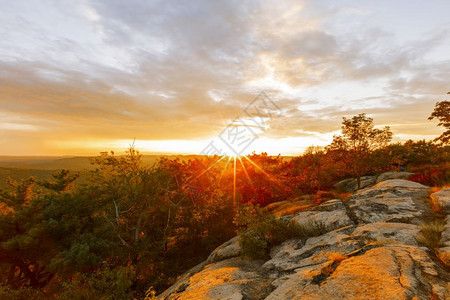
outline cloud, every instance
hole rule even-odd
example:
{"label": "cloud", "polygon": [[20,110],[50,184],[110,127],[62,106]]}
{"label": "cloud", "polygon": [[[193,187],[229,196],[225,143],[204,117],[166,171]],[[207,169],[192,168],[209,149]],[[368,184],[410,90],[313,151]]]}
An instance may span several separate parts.
{"label": "cloud", "polygon": [[44,141],[71,140],[120,140],[136,138],[146,140],[193,140],[206,139],[218,133],[232,119],[243,114],[242,110],[260,91],[265,91],[284,111],[283,117],[271,121],[271,128],[263,137],[270,138],[316,136],[318,141],[340,128],[341,117],[363,112],[373,115],[376,123],[394,123],[398,133],[438,134],[439,130],[424,121],[434,105],[447,91],[450,78],[449,57],[442,54],[449,41],[449,22],[437,19],[429,28],[427,36],[416,34],[412,28],[409,39],[399,38],[395,30],[389,31],[384,24],[370,22],[376,15],[376,8],[360,6],[357,2],[345,5],[329,6],[314,1],[206,1],[91,1],[86,0],[75,2],[46,1],[41,3],[18,1],[0,12],[0,112],[14,119],[0,121],[1,141],[12,141],[13,132],[22,131],[8,149],[19,149],[33,139],[36,148],[43,149]]}

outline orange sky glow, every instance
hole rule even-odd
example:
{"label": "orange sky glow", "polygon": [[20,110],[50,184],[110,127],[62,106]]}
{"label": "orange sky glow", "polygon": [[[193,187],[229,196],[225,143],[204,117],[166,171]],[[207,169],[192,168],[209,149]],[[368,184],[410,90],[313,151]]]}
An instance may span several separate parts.
{"label": "orange sky glow", "polygon": [[95,1],[15,1],[2,6],[0,16],[0,155],[96,155],[101,151],[114,150],[122,153],[135,139],[135,147],[144,153],[166,154],[198,154],[236,118],[247,118],[245,108],[262,92],[279,108],[280,115],[267,121],[264,128],[242,154],[265,152],[271,154],[298,155],[311,145],[326,146],[340,130],[342,118],[365,112],[373,118],[377,126],[391,126],[395,142],[410,139],[432,139],[442,132],[435,122],[427,120],[436,102],[448,99],[450,76],[450,1],[333,1],[329,0],[309,1],[206,1]]}

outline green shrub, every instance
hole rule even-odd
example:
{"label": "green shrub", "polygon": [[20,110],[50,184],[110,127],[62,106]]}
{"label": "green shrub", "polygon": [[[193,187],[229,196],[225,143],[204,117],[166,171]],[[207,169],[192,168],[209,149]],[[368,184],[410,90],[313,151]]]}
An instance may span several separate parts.
{"label": "green shrub", "polygon": [[[269,252],[272,247],[278,245],[287,240],[295,237],[303,239],[321,235],[327,232],[324,224],[316,222],[310,221],[304,225],[300,225],[294,221],[288,222],[282,219],[278,219],[271,215],[267,215],[262,219],[259,218],[262,216],[258,207],[252,210],[248,206],[245,211],[252,211],[257,214],[250,215],[251,222],[247,223],[247,231],[242,232],[240,240],[241,254],[243,256],[252,259],[267,259],[269,256]],[[244,221],[244,217],[239,217]],[[254,221],[259,219],[259,221]]]}
{"label": "green shrub", "polygon": [[263,235],[260,232],[250,231],[249,232],[242,234],[240,239],[241,255],[248,258],[253,259],[265,259],[267,256],[268,244]]}
{"label": "green shrub", "polygon": [[116,268],[104,267],[92,273],[88,274],[76,274],[70,283],[63,283],[63,292],[59,295],[58,299],[72,299],[70,300],[83,299],[134,299],[132,287],[135,276],[135,271],[133,267],[118,267]]}

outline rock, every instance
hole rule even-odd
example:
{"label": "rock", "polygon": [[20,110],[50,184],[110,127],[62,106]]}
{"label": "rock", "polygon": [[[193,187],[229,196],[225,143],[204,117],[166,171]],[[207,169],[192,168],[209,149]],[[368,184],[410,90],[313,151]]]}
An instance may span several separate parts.
{"label": "rock", "polygon": [[413,201],[410,197],[390,197],[390,195],[386,197],[382,196],[380,197],[362,198],[349,200],[350,208],[361,223],[390,222],[397,222],[410,223],[414,218],[418,218],[421,216],[421,212],[417,211]]}
{"label": "rock", "polygon": [[295,222],[303,227],[324,226],[327,231],[329,231],[343,227],[353,224],[347,214],[345,210],[338,210],[333,212],[331,211],[307,211],[298,213],[292,218],[290,222]]}
{"label": "rock", "polygon": [[351,226],[345,229],[333,231],[318,237],[309,238],[304,245],[301,241],[289,240],[282,244],[272,256],[274,256],[262,266],[262,270],[269,273],[282,274],[296,269],[319,264],[327,260],[328,259],[327,255],[332,252],[347,254],[357,250],[364,246],[364,242],[363,239],[357,236],[352,236],[348,234],[348,230],[353,228]]}
{"label": "rock", "polygon": [[380,174],[376,179],[376,183],[392,179],[407,179],[409,176],[414,174],[415,173],[407,172],[387,172]]}
{"label": "rock", "polygon": [[277,217],[285,216],[287,215],[291,215],[304,210],[312,206],[312,201],[308,200],[302,200],[298,201],[283,201],[272,203],[265,207],[264,210],[273,214]]}
{"label": "rock", "polygon": [[232,258],[212,264],[206,266],[200,271],[189,278],[184,280],[181,284],[177,282],[178,289],[168,293],[164,293],[157,298],[162,299],[190,299],[194,300],[201,299],[215,299],[220,300],[224,299],[233,300],[238,300],[243,299],[246,293],[246,287],[264,286],[268,288],[271,281],[263,279],[256,271],[262,262],[250,261],[244,260],[240,258]]}
{"label": "rock", "polygon": [[366,223],[387,222],[420,223],[421,219],[423,213],[432,213],[421,198],[427,195],[428,187],[414,182],[398,179],[383,181],[372,187],[361,190],[348,198],[348,204],[350,209],[353,213],[360,223]]}
{"label": "rock", "polygon": [[379,183],[372,188],[392,188],[413,190],[422,189],[426,189],[430,188],[426,186],[416,182],[400,179],[393,179],[385,181]]}
{"label": "rock", "polygon": [[359,226],[353,231],[353,235],[362,236],[377,243],[392,244],[417,245],[415,237],[419,231],[419,227],[415,225],[411,224],[399,223],[373,223]]}
{"label": "rock", "polygon": [[441,299],[445,297],[447,290],[445,281],[439,278],[439,274],[432,269],[436,266],[425,252],[417,247],[405,246],[390,246],[371,249],[361,255],[348,258],[342,261],[332,273],[327,276],[320,284],[314,284],[314,278],[320,273],[320,267],[307,267],[299,269],[293,274],[275,282],[276,288],[266,299],[270,300],[281,299],[411,299],[415,297],[419,299],[429,299],[432,292]]}
{"label": "rock", "polygon": [[[345,179],[335,184],[334,186],[336,189],[351,193],[352,193],[358,190],[358,189],[357,179]],[[362,176],[360,182],[360,186],[359,190],[367,187],[376,183],[376,177],[374,176]]]}
{"label": "rock", "polygon": [[447,215],[446,220],[445,228],[441,235],[441,243],[446,246],[449,247],[450,247],[450,215]]}
{"label": "rock", "polygon": [[354,181],[354,179],[350,178],[349,179],[345,179],[340,181],[332,186],[335,188],[341,191],[347,191],[347,185]]}
{"label": "rock", "polygon": [[[318,236],[292,238],[270,249],[270,258],[266,261],[251,261],[240,258],[239,237],[234,238],[215,249],[205,262],[186,272],[177,283],[157,297],[160,299],[327,299],[449,299],[450,291],[450,273],[444,264],[449,263],[450,257],[450,216],[447,215],[446,226],[441,236],[442,247],[437,250],[438,260],[433,252],[419,245],[415,239],[419,229],[417,225],[432,212],[423,197],[427,195],[429,188],[417,183],[400,179],[391,179],[358,191],[344,202],[338,199],[328,201],[320,205],[281,218],[287,222],[295,222],[306,227],[315,222],[325,224],[322,229],[312,233]],[[445,199],[447,190],[436,197],[436,199]]]}
{"label": "rock", "polygon": [[430,196],[433,202],[437,204],[444,209],[447,214],[449,214],[450,212],[450,188],[446,188],[432,194]]}
{"label": "rock", "polygon": [[240,255],[240,251],[241,249],[239,243],[239,236],[236,236],[223,244],[214,250],[209,256],[206,262],[207,263],[211,263],[223,260],[229,258],[236,257]]}

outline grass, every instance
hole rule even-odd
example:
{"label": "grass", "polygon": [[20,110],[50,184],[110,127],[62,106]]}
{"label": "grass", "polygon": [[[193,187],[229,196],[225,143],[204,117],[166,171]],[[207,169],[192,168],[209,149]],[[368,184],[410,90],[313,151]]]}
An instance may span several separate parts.
{"label": "grass", "polygon": [[348,258],[348,256],[344,254],[337,252],[332,252],[328,254],[328,259],[329,259],[325,265],[320,271],[317,275],[313,276],[312,283],[316,284],[320,284],[333,274],[341,262]]}
{"label": "grass", "polygon": [[423,245],[434,251],[442,245],[440,240],[442,231],[445,229],[445,224],[443,220],[439,219],[434,220],[427,223],[423,223],[419,226],[420,230],[415,238],[418,243]]}

